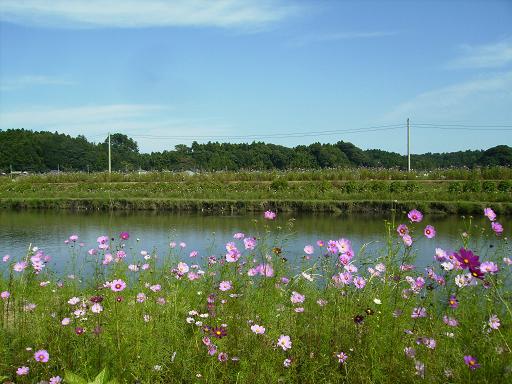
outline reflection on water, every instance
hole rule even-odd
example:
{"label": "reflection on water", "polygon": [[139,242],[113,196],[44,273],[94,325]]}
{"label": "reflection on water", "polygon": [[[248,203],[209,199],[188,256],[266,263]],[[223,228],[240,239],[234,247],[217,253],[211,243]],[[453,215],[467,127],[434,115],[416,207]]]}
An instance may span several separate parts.
{"label": "reflection on water", "polygon": [[[263,225],[268,224],[272,227],[280,226],[282,234],[288,232],[288,223],[293,222],[293,234],[283,248],[283,256],[292,262],[299,260],[304,254],[303,249],[306,244],[315,244],[318,239],[326,240],[344,238],[350,239],[356,254],[364,243],[370,243],[365,252],[377,258],[382,252],[383,243],[385,239],[385,221],[392,217],[358,215],[344,216],[314,215],[279,216],[275,222],[264,222],[262,215],[226,216],[210,215],[143,212],[88,213],[63,211],[0,211],[0,255],[9,254],[17,259],[26,254],[29,243],[42,249],[52,257],[52,263],[58,271],[63,262],[69,259],[69,247],[63,243],[71,234],[78,234],[81,241],[85,243],[84,251],[96,245],[96,238],[101,235],[116,237],[122,231],[128,231],[131,235],[130,244],[137,253],[141,250],[155,251],[163,255],[167,254],[170,241],[185,242],[187,246],[182,253],[185,259],[192,250],[198,251],[200,256],[206,257],[210,254],[222,255],[225,253],[224,244],[232,240],[234,232],[242,232],[250,236],[261,236],[263,232]],[[417,263],[424,266],[431,262],[436,247],[447,249],[457,249],[462,245],[460,234],[465,231],[468,223],[459,217],[430,216],[426,215],[421,225],[421,231],[427,223],[434,225],[438,231],[435,239],[429,240],[420,235],[414,245],[418,249],[417,256]],[[473,219],[473,231],[477,231],[476,225],[487,229],[485,236],[476,236],[472,247],[478,251],[483,258],[497,242],[490,232],[488,219],[482,217]],[[504,236],[510,236],[510,229],[512,225],[510,218],[498,218],[505,228]],[[400,214],[395,222],[407,222],[405,214]]]}

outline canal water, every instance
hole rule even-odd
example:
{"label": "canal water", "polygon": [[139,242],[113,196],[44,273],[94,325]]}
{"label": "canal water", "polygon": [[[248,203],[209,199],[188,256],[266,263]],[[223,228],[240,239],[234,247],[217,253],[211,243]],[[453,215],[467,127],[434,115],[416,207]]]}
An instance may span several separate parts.
{"label": "canal water", "polygon": [[[266,237],[269,246],[279,246],[282,251],[280,256],[292,263],[299,263],[305,256],[304,245],[314,245],[316,256],[322,251],[316,244],[318,240],[328,241],[343,238],[350,240],[356,255],[363,249],[366,257],[378,258],[382,256],[386,241],[386,220],[391,221],[392,217],[360,215],[342,216],[318,215],[291,215],[279,214],[275,221],[264,220],[262,214],[234,216],[143,212],[101,212],[87,213],[64,211],[5,211],[0,211],[0,257],[8,253],[14,259],[21,259],[27,252],[28,246],[37,247],[52,258],[50,264],[55,271],[63,272],[70,258],[70,245],[64,241],[74,234],[79,236],[78,243],[83,243],[82,247],[75,245],[75,251],[80,249],[80,257],[86,257],[87,250],[97,246],[96,240],[101,234],[119,239],[119,233],[126,231],[131,235],[126,244],[132,253],[140,255],[140,251],[156,252],[161,258],[169,254],[171,242],[177,244],[173,252],[179,252],[179,257],[199,264],[211,255],[221,256],[225,254],[225,244],[233,239],[233,235],[238,232],[261,239]],[[426,216],[416,227],[414,247],[416,251],[416,265],[426,266],[432,263],[436,247],[448,250],[457,250],[462,246],[461,233],[469,231],[472,235],[471,247],[484,258],[498,247],[503,247],[490,229],[490,221],[483,216],[473,218],[469,226],[469,219],[458,216]],[[511,237],[512,218],[498,218],[506,230],[500,238]],[[432,224],[438,233],[434,239],[428,239],[421,234],[426,224]],[[400,223],[409,223],[405,213],[399,213],[395,219],[395,227]],[[192,251],[197,251],[197,257],[189,258]],[[510,244],[506,244],[505,248],[510,254]],[[239,248],[243,249],[243,243],[239,241]],[[179,243],[187,244],[181,249]],[[394,230],[392,236],[398,238]],[[278,239],[273,238],[278,233]]]}

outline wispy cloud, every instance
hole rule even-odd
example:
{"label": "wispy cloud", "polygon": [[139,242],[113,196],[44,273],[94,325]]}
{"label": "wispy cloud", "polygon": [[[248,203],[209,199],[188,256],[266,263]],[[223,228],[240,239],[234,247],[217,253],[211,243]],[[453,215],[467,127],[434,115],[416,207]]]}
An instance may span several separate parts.
{"label": "wispy cloud", "polygon": [[400,104],[382,118],[386,121],[403,120],[407,117],[429,121],[435,120],[448,121],[470,119],[477,117],[481,119],[492,119],[492,121],[512,121],[512,109],[505,107],[512,105],[512,72],[503,72],[436,89],[419,94],[410,100]]}
{"label": "wispy cloud", "polygon": [[65,77],[48,76],[40,75],[24,75],[5,79],[0,77],[0,91],[8,91],[22,89],[35,86],[66,86],[75,85],[75,82]]}
{"label": "wispy cloud", "polygon": [[296,38],[292,41],[292,45],[301,46],[310,44],[315,43],[360,39],[369,39],[387,37],[396,35],[399,33],[396,31],[361,31],[357,32],[340,32],[334,33],[314,34]]}
{"label": "wispy cloud", "polygon": [[497,68],[506,66],[512,63],[512,38],[508,38],[498,42],[484,45],[464,45],[460,47],[461,55],[448,63],[446,67],[450,69],[473,68],[477,69],[488,68]]}
{"label": "wispy cloud", "polygon": [[295,14],[301,8],[297,5],[292,5],[282,0],[143,0],[9,0],[2,0],[0,12],[0,20],[18,24],[59,28],[86,28],[109,27],[129,28],[162,27],[170,26],[221,27],[225,28],[234,27],[246,28],[256,27],[281,20]]}

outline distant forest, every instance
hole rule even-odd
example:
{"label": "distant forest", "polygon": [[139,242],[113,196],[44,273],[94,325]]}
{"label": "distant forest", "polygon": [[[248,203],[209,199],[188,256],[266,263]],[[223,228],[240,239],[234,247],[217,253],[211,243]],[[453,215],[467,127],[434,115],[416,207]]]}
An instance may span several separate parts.
{"label": "distant forest", "polygon": [[[399,154],[376,149],[363,150],[348,142],[340,141],[333,144],[316,143],[308,145],[300,145],[293,148],[261,142],[238,144],[211,142],[204,144],[193,142],[191,146],[177,145],[174,150],[148,153],[140,153],[137,142],[123,134],[118,133],[111,135],[112,157],[112,168],[116,171],[150,170],[191,171],[240,170],[301,169],[311,169],[345,167],[374,167],[406,169],[407,165],[407,157]],[[107,169],[108,153],[107,141],[97,144],[89,142],[84,136],[72,137],[68,135],[43,131],[37,132],[21,129],[0,130],[0,172],[8,173],[12,167],[12,171],[45,172],[57,170],[66,171],[103,171]],[[512,167],[512,146],[500,145],[486,150],[470,150],[446,153],[428,153],[411,156],[412,169],[427,170],[445,168],[500,166]]]}

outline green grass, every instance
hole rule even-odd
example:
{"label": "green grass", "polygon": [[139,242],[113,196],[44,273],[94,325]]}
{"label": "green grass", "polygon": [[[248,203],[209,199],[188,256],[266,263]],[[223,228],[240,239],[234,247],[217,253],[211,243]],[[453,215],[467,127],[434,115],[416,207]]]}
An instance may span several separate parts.
{"label": "green grass", "polygon": [[[493,203],[503,211],[509,212],[512,199],[512,181],[508,179],[488,179],[488,176],[499,177],[508,177],[507,168],[472,171],[459,171],[458,177],[472,177],[473,179],[450,180],[453,170],[429,174],[419,174],[387,171],[353,170],[351,174],[345,170],[312,172],[254,173],[208,173],[189,176],[184,174],[158,173],[141,175],[133,174],[70,174],[20,177],[12,180],[8,178],[0,179],[0,205],[8,207],[23,207],[54,208],[77,207],[89,209],[139,209],[208,210],[229,211],[252,211],[272,206],[284,210],[337,212],[348,207],[353,211],[371,211],[378,208],[384,211],[395,201],[401,204],[424,203],[425,207],[434,211],[477,213],[483,204]],[[392,179],[369,179],[370,176]],[[365,207],[371,201],[371,210]]]}
{"label": "green grass", "polygon": [[[70,242],[68,263],[58,266],[59,272],[47,266],[37,275],[30,266],[21,273],[13,271],[13,264],[34,254],[34,250],[1,264],[0,291],[10,291],[10,299],[0,300],[0,377],[20,383],[29,383],[72,372],[91,380],[105,367],[120,383],[297,383],[370,383],[461,382],[502,383],[512,379],[511,350],[512,333],[511,292],[511,267],[502,261],[512,253],[506,237],[498,237],[488,228],[478,228],[466,222],[466,235],[451,245],[454,250],[464,246],[499,265],[499,272],[462,288],[455,285],[455,277],[463,271],[442,271],[439,262],[433,262],[433,269],[446,283],[430,278],[424,270],[402,271],[399,266],[413,263],[418,251],[413,247],[406,247],[396,233],[394,220],[385,223],[380,249],[370,253],[364,248],[356,249],[352,262],[367,282],[363,289],[335,284],[332,277],[343,271],[336,255],[325,256],[327,249],[316,246],[310,261],[301,253],[286,262],[277,248],[285,249],[293,240],[293,219],[284,227],[270,221],[255,220],[253,232],[245,235],[257,237],[255,250],[245,250],[242,240],[233,240],[243,255],[236,263],[223,262],[226,252],[224,244],[214,244],[211,253],[217,255],[217,263],[209,263],[204,258],[190,259],[187,254],[195,245],[151,251],[149,260],[145,260],[135,239],[110,241],[111,252],[126,251],[126,259],[102,265],[105,250],[92,257],[85,250],[98,247],[95,243],[82,247]],[[198,279],[178,278],[174,270],[180,260],[199,265],[195,271],[203,271]],[[217,339],[199,325],[187,323],[188,316],[211,327],[226,324],[227,336]],[[262,263],[271,264],[275,273],[270,277],[249,276],[247,271]],[[102,285],[115,279],[127,281],[127,288],[119,293]],[[416,292],[404,291],[411,288],[407,278],[424,277],[426,284]],[[39,349],[46,349],[50,355],[49,363],[37,363],[32,355]],[[475,356],[482,367],[472,372],[464,363],[464,355]],[[293,346],[286,352],[276,344],[280,335],[289,335]],[[91,296],[102,296],[103,312],[92,313]],[[217,348],[217,353],[210,357],[202,339],[208,335]],[[85,313],[76,317],[72,314],[81,304],[68,304],[71,297],[80,297]],[[501,328],[492,331],[486,324],[494,313],[501,321]],[[424,223],[409,225],[413,239],[421,237]],[[412,319],[411,312],[419,306],[427,309],[427,318]],[[436,339],[435,350],[416,343],[422,337]],[[131,273],[127,264],[149,264],[149,269]],[[303,304],[293,304],[290,299],[294,291],[306,296]],[[372,276],[368,268],[374,268],[379,262],[387,269],[378,276]],[[443,315],[457,318],[459,327],[449,327],[443,321]],[[459,308],[449,308],[447,299],[453,293],[459,300]],[[266,327],[263,336],[251,332],[251,323]],[[16,369],[22,366],[31,368],[28,376],[16,377]],[[230,281],[234,288],[225,292],[218,289],[220,281]],[[416,373],[415,362],[424,363],[424,380]],[[406,346],[416,349],[416,358],[409,358],[403,353]],[[349,356],[341,365],[335,355],[342,351]],[[228,353],[228,362],[218,361],[218,352]],[[161,284],[161,291],[153,292],[148,286]],[[145,302],[136,302],[139,292],[146,295]],[[71,325],[61,326],[62,318],[71,318]],[[208,295],[215,295],[214,304],[208,307]],[[364,317],[360,325],[353,320],[356,314]],[[84,327],[83,335],[75,334],[75,327]],[[435,253],[436,241],[431,239],[431,253]],[[291,367],[284,367],[283,361],[291,358]],[[30,303],[37,305],[30,311],[23,309]],[[189,315],[192,310],[209,316]],[[301,314],[294,310],[299,307],[305,308]],[[327,302],[322,307],[317,300]]]}

